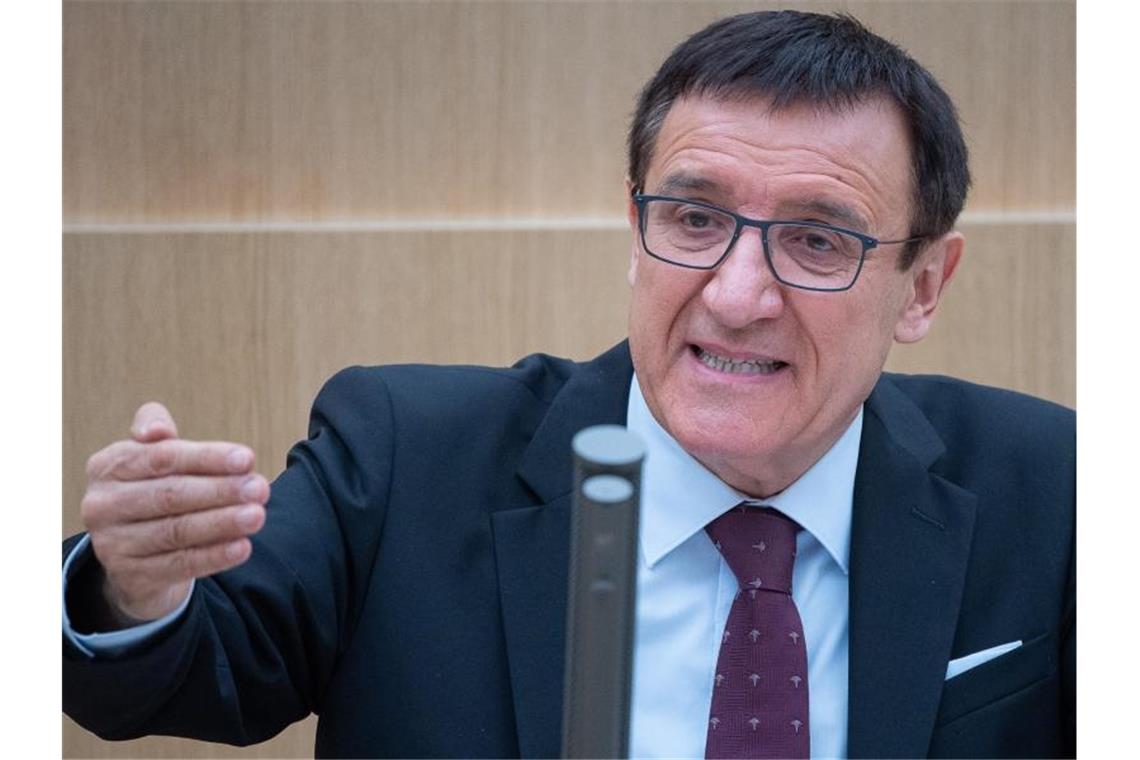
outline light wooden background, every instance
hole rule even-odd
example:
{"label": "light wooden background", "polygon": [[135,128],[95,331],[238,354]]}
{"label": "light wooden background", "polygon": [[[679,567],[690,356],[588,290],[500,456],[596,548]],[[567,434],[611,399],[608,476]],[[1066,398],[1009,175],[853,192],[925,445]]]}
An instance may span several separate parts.
{"label": "light wooden background", "polygon": [[[292,441],[304,436],[308,405],[323,380],[344,365],[412,361],[506,364],[533,350],[586,358],[625,336],[628,233],[623,226],[624,135],[636,92],[676,42],[718,16],[776,4],[733,2],[164,2],[64,0],[64,171],[64,529],[76,532],[88,454],[124,434],[137,405],[151,397],[168,403],[186,437],[234,439],[255,446],[263,473],[276,474]],[[1075,11],[1072,2],[796,3],[799,8],[849,11],[926,63],[959,104],[973,156],[976,183],[963,223],[968,253],[934,334],[918,346],[897,348],[888,367],[905,371],[942,372],[1026,391],[1072,405],[1075,401]],[[66,757],[311,757],[314,720],[305,721],[265,744],[242,750],[174,738],[104,743],[63,719]]]}

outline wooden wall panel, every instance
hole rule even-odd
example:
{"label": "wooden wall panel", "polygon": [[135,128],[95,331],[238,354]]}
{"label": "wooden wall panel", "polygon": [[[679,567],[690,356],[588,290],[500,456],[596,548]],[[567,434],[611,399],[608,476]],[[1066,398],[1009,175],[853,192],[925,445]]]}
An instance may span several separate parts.
{"label": "wooden wall panel", "polygon": [[169,737],[149,737],[141,739],[116,742],[103,741],[90,734],[64,715],[63,726],[62,758],[145,758],[157,760],[188,758],[313,758],[317,718],[313,716],[291,726],[277,736],[263,743],[242,748],[216,743]]}
{"label": "wooden wall panel", "polygon": [[[773,2],[238,2],[71,0],[64,3],[64,216],[69,222],[489,215],[620,215],[625,132],[635,93],[674,44],[709,21],[738,10],[777,7]],[[909,49],[942,79],[959,104],[975,157],[974,208],[1071,208],[1074,202],[1075,12],[1072,2],[948,2],[864,2],[799,4],[812,9],[847,9]]]}
{"label": "wooden wall panel", "polygon": [[887,369],[902,372],[946,374],[981,383],[1013,389],[1076,407],[1076,254],[1075,225],[1069,223],[997,224],[962,225],[967,241],[966,253],[946,296],[943,309],[926,339],[916,344],[894,346]]}
{"label": "wooden wall panel", "polygon": [[[238,439],[256,445],[262,465],[271,473],[283,466],[287,446],[305,434],[308,407],[324,380],[346,365],[409,362],[508,364],[535,350],[587,359],[624,337],[628,297],[625,277],[628,233],[619,231],[535,232],[468,232],[179,234],[65,235],[64,342],[65,471],[68,478],[67,501],[74,506],[82,494],[83,463],[90,452],[123,434],[139,404],[152,397],[168,403],[184,437]],[[69,528],[79,528],[73,508],[65,519]]]}

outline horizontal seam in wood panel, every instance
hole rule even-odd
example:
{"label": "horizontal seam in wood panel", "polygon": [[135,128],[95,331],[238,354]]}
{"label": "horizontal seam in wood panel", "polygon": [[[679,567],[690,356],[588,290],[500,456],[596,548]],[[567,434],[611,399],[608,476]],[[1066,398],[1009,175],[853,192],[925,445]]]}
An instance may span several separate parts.
{"label": "horizontal seam in wood panel", "polygon": [[[411,232],[520,231],[614,231],[629,228],[623,217],[489,218],[450,219],[424,218],[420,219],[372,220],[197,222],[81,223],[63,224],[63,234],[108,234],[255,233]],[[1074,211],[979,211],[963,213],[959,219],[959,225],[1074,224],[1077,218]]]}
{"label": "horizontal seam in wood panel", "polygon": [[1076,224],[1076,212],[1072,210],[1041,210],[1037,211],[1025,210],[1011,211],[987,210],[968,211],[961,214],[958,221],[960,225],[1021,225],[1044,224]]}
{"label": "horizontal seam in wood panel", "polygon": [[64,234],[148,233],[155,234],[200,233],[253,233],[276,232],[306,233],[355,232],[393,232],[542,231],[614,231],[628,228],[628,223],[621,217],[599,218],[506,218],[430,219],[296,221],[96,223],[82,223],[64,224]]}

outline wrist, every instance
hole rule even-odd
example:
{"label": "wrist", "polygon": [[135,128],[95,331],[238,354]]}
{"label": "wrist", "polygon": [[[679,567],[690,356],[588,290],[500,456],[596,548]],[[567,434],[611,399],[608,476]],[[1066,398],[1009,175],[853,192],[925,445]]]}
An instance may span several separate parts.
{"label": "wrist", "polygon": [[106,611],[106,624],[113,626],[107,630],[119,630],[139,626],[166,616],[178,608],[189,592],[189,583],[180,584],[167,590],[156,598],[144,600],[127,600],[104,573],[101,595],[105,601]]}

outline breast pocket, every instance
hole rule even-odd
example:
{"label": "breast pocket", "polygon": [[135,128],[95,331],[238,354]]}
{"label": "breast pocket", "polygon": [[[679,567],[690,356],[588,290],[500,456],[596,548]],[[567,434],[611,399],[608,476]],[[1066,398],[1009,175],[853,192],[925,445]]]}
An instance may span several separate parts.
{"label": "breast pocket", "polygon": [[936,724],[941,726],[998,700],[1016,693],[1027,687],[1056,673],[1058,669],[1055,633],[1050,632],[1025,641],[1021,646],[967,671],[945,682]]}

